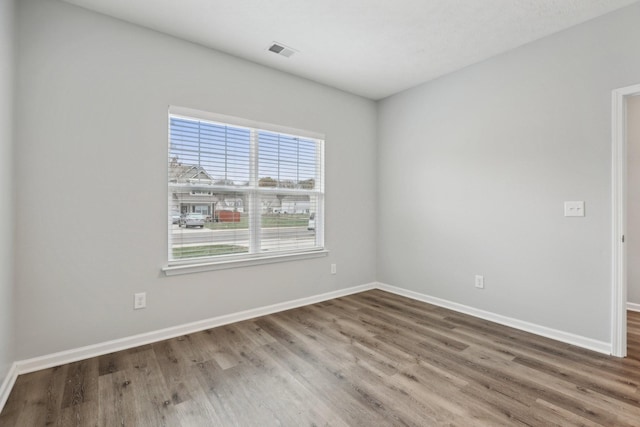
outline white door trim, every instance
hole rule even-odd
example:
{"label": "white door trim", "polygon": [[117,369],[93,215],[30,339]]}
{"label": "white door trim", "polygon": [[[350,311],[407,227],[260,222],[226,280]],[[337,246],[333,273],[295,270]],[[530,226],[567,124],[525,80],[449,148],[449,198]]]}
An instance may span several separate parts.
{"label": "white door trim", "polygon": [[640,84],[613,90],[612,95],[612,301],[611,335],[612,355],[620,357],[625,357],[627,353],[626,305],[627,301],[627,286],[626,253],[623,237],[626,231],[626,190],[627,167],[626,156],[627,147],[626,134],[626,105],[627,97],[640,94]]}

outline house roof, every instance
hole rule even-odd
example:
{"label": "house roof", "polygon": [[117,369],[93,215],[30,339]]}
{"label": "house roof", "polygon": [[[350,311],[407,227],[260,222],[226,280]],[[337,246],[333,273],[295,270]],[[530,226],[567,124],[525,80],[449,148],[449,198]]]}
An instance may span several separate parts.
{"label": "house roof", "polygon": [[205,169],[198,165],[183,164],[174,159],[173,158],[169,165],[169,182],[181,183],[185,183],[192,179],[212,180],[212,179]]}

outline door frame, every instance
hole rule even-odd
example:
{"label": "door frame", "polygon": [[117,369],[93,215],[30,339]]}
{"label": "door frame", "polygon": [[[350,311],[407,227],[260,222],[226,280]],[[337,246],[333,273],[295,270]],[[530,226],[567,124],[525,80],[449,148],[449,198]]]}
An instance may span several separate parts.
{"label": "door frame", "polygon": [[612,91],[612,284],[611,355],[624,358],[627,354],[627,321],[626,317],[627,295],[627,255],[624,240],[627,223],[627,125],[626,121],[628,96],[640,95],[640,84],[617,89]]}

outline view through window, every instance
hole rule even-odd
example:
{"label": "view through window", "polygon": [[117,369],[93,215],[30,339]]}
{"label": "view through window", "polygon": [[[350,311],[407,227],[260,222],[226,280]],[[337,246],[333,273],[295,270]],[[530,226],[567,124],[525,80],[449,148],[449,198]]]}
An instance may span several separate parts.
{"label": "view through window", "polygon": [[170,113],[169,118],[168,180],[169,200],[169,260],[177,262],[209,257],[215,260],[234,258],[255,258],[271,254],[295,253],[323,249],[323,210],[324,194],[323,171],[323,140],[265,129]]}

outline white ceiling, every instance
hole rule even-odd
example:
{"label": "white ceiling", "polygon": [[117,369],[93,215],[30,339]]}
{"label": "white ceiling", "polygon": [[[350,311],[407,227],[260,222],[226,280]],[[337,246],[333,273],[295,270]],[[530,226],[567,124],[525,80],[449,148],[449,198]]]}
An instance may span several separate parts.
{"label": "white ceiling", "polygon": [[[398,92],[635,2],[636,0],[225,0],[65,0],[65,1],[293,74],[376,100]],[[277,55],[267,50],[274,40],[299,51],[289,58]]]}

